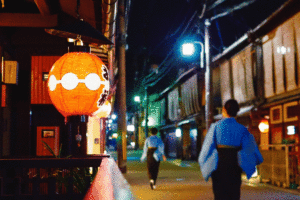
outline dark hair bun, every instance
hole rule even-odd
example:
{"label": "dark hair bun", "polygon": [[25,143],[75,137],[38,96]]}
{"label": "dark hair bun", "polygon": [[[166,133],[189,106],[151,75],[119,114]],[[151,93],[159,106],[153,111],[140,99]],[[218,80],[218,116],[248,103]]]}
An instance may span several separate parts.
{"label": "dark hair bun", "polygon": [[225,110],[226,110],[228,115],[232,117],[235,117],[236,116],[238,111],[239,111],[239,105],[237,101],[233,99],[231,99],[227,101],[226,102],[224,106]]}

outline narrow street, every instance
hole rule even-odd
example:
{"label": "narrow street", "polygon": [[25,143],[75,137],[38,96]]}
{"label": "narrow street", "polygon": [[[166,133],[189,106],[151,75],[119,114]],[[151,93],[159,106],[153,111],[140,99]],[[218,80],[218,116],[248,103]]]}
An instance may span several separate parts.
{"label": "narrow street", "polygon": [[[158,177],[156,190],[151,190],[148,181],[146,167],[146,163],[141,163],[139,160],[139,153],[133,151],[128,153],[127,172],[124,176],[130,185],[133,193],[137,199],[146,200],[164,199],[181,200],[213,199],[212,186],[211,181],[205,182],[201,175],[198,163],[191,161],[184,161],[168,159],[166,162],[161,162],[159,175]],[[262,199],[281,199],[289,200],[292,199],[300,199],[300,194],[299,190],[284,189],[267,184],[259,183],[257,180],[253,179],[249,183],[243,176],[243,181],[241,195],[241,199],[245,200]],[[114,158],[115,155],[111,154]]]}

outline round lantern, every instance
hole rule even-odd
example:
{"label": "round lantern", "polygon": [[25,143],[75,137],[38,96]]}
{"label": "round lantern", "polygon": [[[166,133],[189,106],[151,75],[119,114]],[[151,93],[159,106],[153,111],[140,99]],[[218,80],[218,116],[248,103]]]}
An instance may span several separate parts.
{"label": "round lantern", "polygon": [[93,54],[81,52],[72,52],[64,55],[54,63],[49,73],[48,88],[49,94],[52,102],[59,112],[65,117],[73,115],[90,115],[97,111],[105,103],[108,96],[109,90],[108,70],[100,58]]}
{"label": "round lantern", "polygon": [[267,133],[269,130],[269,124],[268,120],[264,119],[259,123],[258,127],[261,133]]}
{"label": "round lantern", "polygon": [[93,113],[93,117],[94,116],[98,118],[107,118],[111,112],[112,108],[111,107],[111,103],[108,101],[106,101],[104,105],[100,107],[97,111]]}

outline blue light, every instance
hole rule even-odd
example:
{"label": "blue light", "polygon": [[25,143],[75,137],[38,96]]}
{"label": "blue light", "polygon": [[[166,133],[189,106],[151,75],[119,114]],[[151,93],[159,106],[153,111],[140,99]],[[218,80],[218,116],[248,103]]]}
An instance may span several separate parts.
{"label": "blue light", "polygon": [[184,43],[182,46],[181,50],[182,54],[186,56],[190,56],[194,54],[195,52],[195,47],[193,43]]}

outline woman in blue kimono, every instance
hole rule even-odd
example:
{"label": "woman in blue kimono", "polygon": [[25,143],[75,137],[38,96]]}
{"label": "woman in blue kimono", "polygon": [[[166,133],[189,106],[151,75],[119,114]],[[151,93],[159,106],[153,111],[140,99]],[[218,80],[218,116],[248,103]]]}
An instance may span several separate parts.
{"label": "woman in blue kimono", "polygon": [[263,158],[259,150],[252,134],[248,131],[246,127],[238,123],[234,118],[239,110],[239,106],[236,100],[230,99],[225,104],[222,110],[223,119],[215,123],[211,124],[206,136],[198,159],[203,177],[206,181],[212,176],[213,191],[216,200],[240,200],[241,174],[243,170],[246,174],[248,179],[252,176],[256,169],[255,166],[263,162]]}
{"label": "woman in blue kimono", "polygon": [[157,128],[152,128],[151,131],[151,136],[146,139],[144,146],[143,153],[141,159],[142,162],[146,160],[147,157],[147,162],[148,176],[150,180],[150,186],[152,190],[156,188],[156,181],[158,174],[160,161],[162,160],[166,161],[166,158],[164,154],[164,144],[162,140],[158,137],[157,136],[158,131]]}

